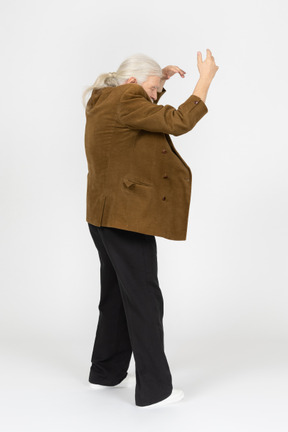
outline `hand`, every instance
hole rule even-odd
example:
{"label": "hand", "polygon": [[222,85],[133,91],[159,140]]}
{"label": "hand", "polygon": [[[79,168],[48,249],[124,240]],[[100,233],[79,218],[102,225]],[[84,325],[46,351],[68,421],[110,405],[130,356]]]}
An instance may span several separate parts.
{"label": "hand", "polygon": [[162,73],[163,73],[161,80],[163,81],[167,80],[176,73],[180,73],[179,74],[183,79],[185,76],[186,72],[185,72],[177,66],[169,65],[162,69]]}
{"label": "hand", "polygon": [[200,51],[197,52],[197,64],[200,75],[201,78],[205,78],[212,81],[216,73],[220,66],[216,66],[214,57],[213,57],[211,52],[210,49],[206,49],[207,53],[206,61],[202,61],[202,55]]}

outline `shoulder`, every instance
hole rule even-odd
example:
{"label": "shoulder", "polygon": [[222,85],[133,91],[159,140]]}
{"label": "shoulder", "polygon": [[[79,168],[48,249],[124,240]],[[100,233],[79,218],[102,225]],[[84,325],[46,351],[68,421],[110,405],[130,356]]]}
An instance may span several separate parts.
{"label": "shoulder", "polygon": [[124,84],[120,86],[118,86],[118,88],[120,87],[121,98],[126,99],[126,98],[135,97],[143,97],[150,101],[150,99],[148,95],[142,86],[138,84],[132,83],[128,83],[130,84]]}
{"label": "shoulder", "polygon": [[125,84],[114,87],[109,86],[98,89],[93,89],[91,97],[90,105],[92,102],[94,103],[99,100],[108,102],[115,103],[132,99],[142,99],[150,101],[150,99],[148,95],[142,86],[138,84],[131,83]]}

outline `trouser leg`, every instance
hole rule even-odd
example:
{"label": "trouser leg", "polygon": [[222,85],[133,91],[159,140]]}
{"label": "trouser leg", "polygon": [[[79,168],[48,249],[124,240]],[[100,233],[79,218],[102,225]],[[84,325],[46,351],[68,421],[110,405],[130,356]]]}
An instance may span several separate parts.
{"label": "trouser leg", "polygon": [[101,286],[99,308],[99,316],[94,345],[92,354],[89,378],[89,382],[97,384],[113,386],[119,383],[126,377],[132,353],[126,318],[120,291],[116,272],[106,251],[105,247],[99,234],[99,228],[89,224],[89,229],[98,252],[100,261],[100,280]]}
{"label": "trouser leg", "polygon": [[98,231],[117,276],[127,321],[129,335],[135,361],[136,371],[136,383],[135,396],[136,404],[140,406],[150,405],[164,399],[172,393],[172,379],[169,367],[164,351],[163,312],[163,299],[157,276],[157,249],[155,237],[139,233],[106,227],[99,227]]}

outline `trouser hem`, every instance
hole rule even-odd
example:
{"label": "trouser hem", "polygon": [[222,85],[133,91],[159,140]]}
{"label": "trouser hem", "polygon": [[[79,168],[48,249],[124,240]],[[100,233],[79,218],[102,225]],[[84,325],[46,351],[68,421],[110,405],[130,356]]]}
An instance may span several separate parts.
{"label": "trouser hem", "polygon": [[144,401],[136,400],[136,406],[142,407],[151,405],[159,402],[167,398],[172,394],[173,388],[170,389],[170,390],[164,393],[156,398]]}
{"label": "trouser hem", "polygon": [[88,378],[89,383],[102,385],[109,386],[115,386],[119,384],[126,378],[127,374],[127,371],[124,376],[122,375],[121,377],[105,379],[102,378],[102,379],[97,378],[95,375],[90,372],[89,379]]}

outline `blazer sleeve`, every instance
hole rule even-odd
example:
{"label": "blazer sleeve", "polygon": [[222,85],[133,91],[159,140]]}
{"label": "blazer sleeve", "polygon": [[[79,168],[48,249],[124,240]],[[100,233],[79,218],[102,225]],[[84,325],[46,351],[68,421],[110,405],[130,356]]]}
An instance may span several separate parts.
{"label": "blazer sleeve", "polygon": [[[169,134],[176,136],[186,133],[192,129],[197,123],[208,111],[206,104],[197,95],[192,95],[183,103],[177,109],[170,105],[159,105],[152,103],[149,97],[143,87],[137,84],[130,84],[121,96],[118,107],[118,118],[121,123],[129,128]],[[163,95],[163,89],[160,95]]]}

